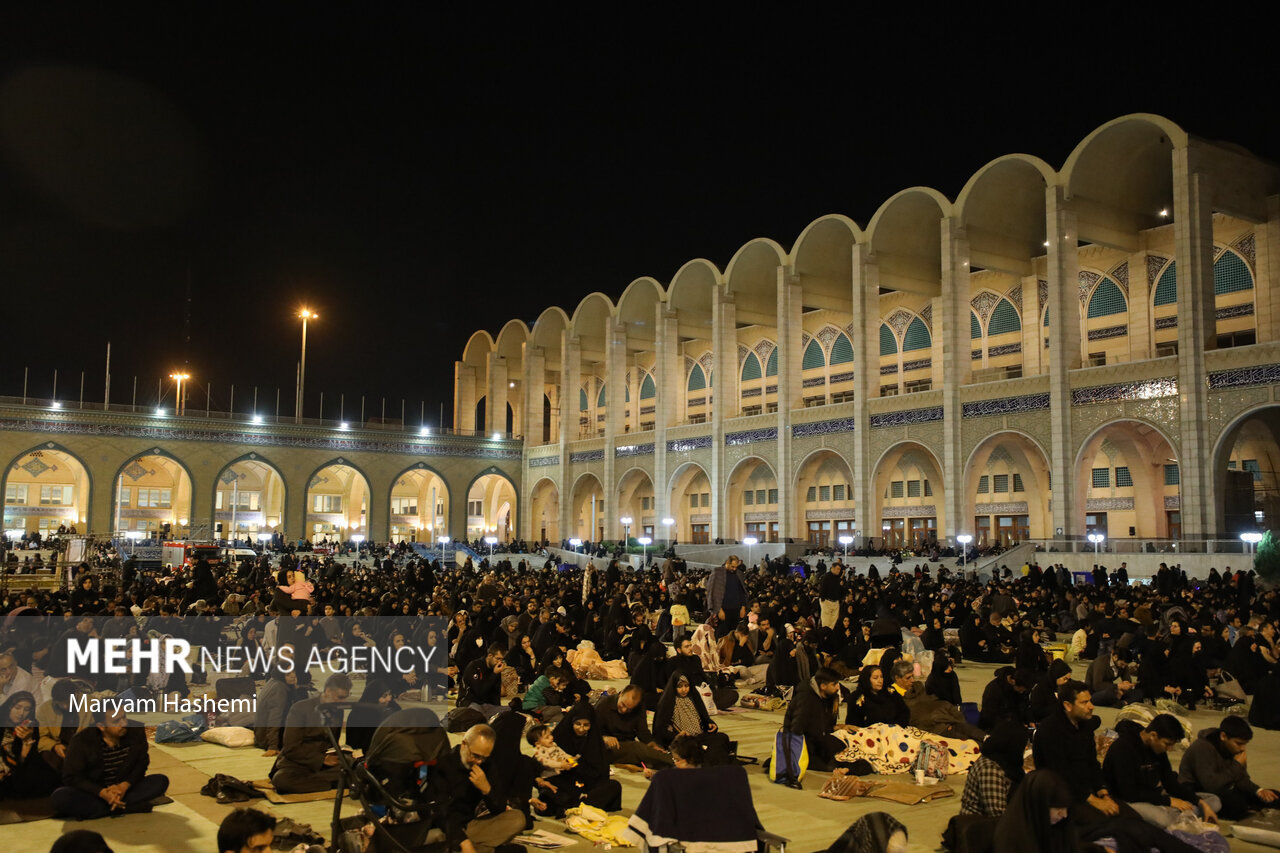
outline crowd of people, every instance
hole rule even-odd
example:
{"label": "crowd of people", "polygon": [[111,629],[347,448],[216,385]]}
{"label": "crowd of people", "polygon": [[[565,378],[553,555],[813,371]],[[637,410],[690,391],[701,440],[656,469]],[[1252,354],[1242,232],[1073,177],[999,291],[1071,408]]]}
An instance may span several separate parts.
{"label": "crowd of people", "polygon": [[[1185,735],[1178,713],[1254,695],[1251,720],[1264,728],[1278,727],[1274,668],[1280,659],[1277,591],[1257,588],[1250,572],[1213,572],[1201,582],[1164,566],[1150,585],[1130,585],[1122,570],[1094,575],[1095,586],[1073,586],[1060,568],[1030,565],[983,582],[947,562],[893,563],[858,576],[821,557],[801,573],[781,558],[748,568],[734,557],[711,571],[690,570],[670,553],[636,573],[611,560],[581,569],[544,556],[447,568],[406,548],[363,544],[353,564],[297,548],[218,568],[201,562],[174,576],[81,567],[74,590],[13,593],[4,601],[0,686],[3,764],[0,797],[49,795],[59,813],[76,818],[149,808],[168,781],[147,771],[147,738],[117,715],[76,712],[71,697],[91,691],[187,694],[194,686],[183,673],[71,674],[66,656],[67,639],[181,637],[200,647],[292,648],[295,658],[332,646],[414,647],[426,664],[368,680],[347,715],[355,684],[339,673],[312,685],[308,671],[267,671],[246,687],[259,698],[250,726],[256,746],[275,759],[270,778],[280,793],[317,791],[343,784],[343,765],[331,748],[334,732],[364,756],[377,751],[381,729],[447,699],[461,744],[433,741],[446,791],[441,827],[467,853],[496,850],[540,816],[560,816],[582,804],[617,812],[623,798],[609,767],[627,765],[655,779],[674,769],[740,769],[735,745],[708,712],[706,696],[723,703],[746,691],[785,703],[782,728],[805,738],[811,769],[859,773],[875,769],[850,757],[848,733],[895,725],[981,744],[965,785],[955,833],[967,838],[987,833],[999,849],[1069,849],[1107,837],[1121,850],[1191,850],[1167,829],[1181,813],[1235,819],[1276,800],[1276,793],[1251,781],[1245,757],[1253,728],[1239,715],[1199,733],[1174,772],[1166,752]],[[834,843],[832,850],[897,849],[906,831],[891,818],[869,816]],[[1154,708],[1149,720],[1121,722],[1104,760],[1097,757],[1095,705],[1125,706],[1144,701]],[[624,665],[625,686],[601,690],[570,660],[584,649]],[[974,710],[967,709],[954,668],[965,660],[999,665]],[[1044,646],[1060,642],[1069,660],[1090,661],[1082,681]],[[1029,742],[1036,771],[1022,771]],[[1035,845],[1011,848],[1009,839],[1032,839]]]}

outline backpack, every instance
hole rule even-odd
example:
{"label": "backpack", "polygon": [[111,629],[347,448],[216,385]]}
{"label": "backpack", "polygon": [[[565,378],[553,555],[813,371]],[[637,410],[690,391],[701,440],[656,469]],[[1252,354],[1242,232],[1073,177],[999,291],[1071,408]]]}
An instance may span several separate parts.
{"label": "backpack", "polygon": [[911,767],[911,772],[923,771],[926,778],[945,779],[949,769],[949,755],[948,751],[928,741],[922,741],[919,750]]}
{"label": "backpack", "polygon": [[807,770],[809,761],[805,739],[802,734],[794,734],[780,730],[775,737],[775,743],[768,770],[769,779],[775,783],[798,789],[802,787],[801,782]]}

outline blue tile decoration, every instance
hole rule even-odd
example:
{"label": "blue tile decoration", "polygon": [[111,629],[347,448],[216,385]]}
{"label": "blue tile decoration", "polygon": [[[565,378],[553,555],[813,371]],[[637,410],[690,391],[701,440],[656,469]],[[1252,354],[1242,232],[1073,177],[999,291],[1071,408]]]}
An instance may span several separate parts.
{"label": "blue tile decoration", "polygon": [[1082,405],[1151,399],[1174,396],[1178,393],[1176,377],[1163,378],[1076,389],[1071,390],[1071,405]]}
{"label": "blue tile decoration", "polygon": [[988,353],[989,357],[994,357],[1019,353],[1022,351],[1022,345],[1019,343],[1012,343],[989,348]]}
{"label": "blue tile decoration", "polygon": [[923,369],[931,367],[931,359],[929,358],[905,361],[902,366],[903,372],[908,372],[919,369]]}
{"label": "blue tile decoration", "polygon": [[805,388],[817,387],[825,385],[826,381],[826,377],[813,377],[802,380],[802,387]]}
{"label": "blue tile decoration", "polygon": [[1118,325],[1102,328],[1088,330],[1088,341],[1105,340],[1128,335],[1128,325]]}
{"label": "blue tile decoration", "polygon": [[870,416],[869,426],[873,429],[911,425],[944,420],[943,406],[935,406],[892,412]]}
{"label": "blue tile decoration", "polygon": [[855,431],[856,418],[849,417],[802,424],[791,425],[792,438],[827,435]]}
{"label": "blue tile decoration", "polygon": [[1248,303],[1216,309],[1216,319],[1220,320],[1246,316],[1250,316],[1254,314],[1254,305],[1252,301]]}
{"label": "blue tile decoration", "polygon": [[549,456],[533,458],[529,460],[529,468],[556,466],[560,464],[560,455]]}
{"label": "blue tile decoration", "polygon": [[595,450],[576,452],[570,454],[570,464],[588,463],[604,460],[604,449]]}
{"label": "blue tile decoration", "polygon": [[615,448],[615,458],[621,458],[645,455],[653,455],[655,446],[653,442],[644,444],[630,445],[620,445]]}
{"label": "blue tile decoration", "polygon": [[962,407],[962,417],[967,418],[999,415],[1048,409],[1050,405],[1050,396],[1047,392],[1014,397],[1000,398],[964,403]]}
{"label": "blue tile decoration", "polygon": [[1177,327],[1178,323],[1178,319],[1176,314],[1171,316],[1156,318],[1154,325],[1155,330],[1160,330]]}
{"label": "blue tile decoration", "polygon": [[739,446],[757,442],[776,441],[777,437],[777,427],[768,427],[758,429],[735,432],[724,434],[724,446]]}
{"label": "blue tile decoration", "polygon": [[898,372],[898,368],[897,364],[892,364],[888,365],[882,365],[879,371],[881,376],[895,374]]}
{"label": "blue tile decoration", "polygon": [[1208,379],[1209,388],[1216,389],[1280,383],[1280,364],[1271,364],[1209,373]]}
{"label": "blue tile decoration", "polygon": [[712,446],[712,440],[710,435],[671,440],[667,441],[667,452],[672,453],[689,452],[710,447]]}
{"label": "blue tile decoration", "polygon": [[129,424],[76,422],[71,420],[17,419],[0,418],[0,430],[54,434],[124,437],[171,441],[200,441],[254,447],[284,447],[331,451],[354,451],[422,456],[427,455],[467,458],[483,458],[522,461],[523,449],[493,446],[497,443],[486,439],[476,439],[471,445],[444,440],[423,439],[419,441],[369,440],[354,437],[340,438],[326,438],[303,435],[296,436],[268,434],[260,431],[269,427],[246,425],[240,430],[211,427],[206,429],[195,426],[145,426]]}
{"label": "blue tile decoration", "polygon": [[971,351],[971,360],[980,360],[982,357],[982,349],[975,349]]}
{"label": "blue tile decoration", "polygon": [[831,375],[828,380],[832,383],[836,383],[853,380],[855,376],[854,371],[849,371]]}

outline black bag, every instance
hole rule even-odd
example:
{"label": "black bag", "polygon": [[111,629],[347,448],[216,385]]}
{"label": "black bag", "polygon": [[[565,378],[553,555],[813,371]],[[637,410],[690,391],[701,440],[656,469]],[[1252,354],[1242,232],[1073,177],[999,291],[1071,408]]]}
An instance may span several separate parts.
{"label": "black bag", "polygon": [[712,689],[712,697],[717,709],[730,708],[736,705],[739,699],[739,692],[733,688],[723,687],[717,687]]}
{"label": "black bag", "polygon": [[445,719],[446,729],[449,733],[464,733],[473,726],[487,723],[484,716],[480,711],[467,707],[454,709],[447,714]]}
{"label": "black bag", "polygon": [[200,794],[213,797],[222,804],[246,802],[252,799],[265,797],[265,794],[248,783],[226,774],[217,774],[202,787]]}

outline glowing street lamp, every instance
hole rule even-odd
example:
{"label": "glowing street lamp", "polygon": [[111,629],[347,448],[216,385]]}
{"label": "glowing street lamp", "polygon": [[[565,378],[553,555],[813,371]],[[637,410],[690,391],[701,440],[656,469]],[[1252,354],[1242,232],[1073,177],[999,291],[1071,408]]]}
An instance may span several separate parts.
{"label": "glowing street lamp", "polygon": [[853,541],[853,537],[849,535],[841,535],[838,540],[844,548],[844,557],[848,559],[848,550],[849,546]]}
{"label": "glowing street lamp", "polygon": [[583,540],[578,538],[570,538],[569,543],[576,553],[581,546]]}
{"label": "glowing street lamp", "polygon": [[1094,544],[1095,550],[1095,568],[1098,564],[1099,558],[1100,545],[1106,538],[1105,534],[1099,533],[1091,533],[1087,535],[1087,540]]}
{"label": "glowing street lamp", "polygon": [[484,541],[489,545],[490,557],[491,562],[494,551],[494,547],[498,541],[498,537],[492,535],[484,537]]}
{"label": "glowing street lamp", "polygon": [[652,543],[652,538],[647,536],[639,537],[638,541],[642,546],[642,569],[647,563],[647,546]]}
{"label": "glowing street lamp", "polygon": [[300,311],[298,316],[302,321],[301,350],[301,357],[299,366],[297,396],[295,410],[295,422],[300,424],[302,417],[302,410],[305,376],[306,345],[308,322],[312,319],[318,319],[318,314],[304,307]]}
{"label": "glowing street lamp", "polygon": [[191,378],[189,373],[184,372],[176,372],[169,375],[176,382],[175,398],[175,414],[180,415],[185,414],[185,394],[183,385],[185,381]]}
{"label": "glowing street lamp", "polygon": [[1246,545],[1246,551],[1251,555],[1255,552],[1257,543],[1262,539],[1262,534],[1258,532],[1246,532],[1240,534],[1240,538]]}
{"label": "glowing street lamp", "polygon": [[440,546],[441,555],[440,557],[442,565],[444,564],[444,546],[451,541],[450,537],[446,535],[442,535],[437,538],[437,540]]}
{"label": "glowing street lamp", "polygon": [[747,546],[748,552],[748,566],[753,565],[751,558],[751,548],[759,542],[758,538],[753,536],[749,536],[742,540],[743,544]]}
{"label": "glowing street lamp", "polygon": [[956,536],[957,542],[961,544],[962,550],[962,576],[965,570],[967,552],[967,546],[973,539],[972,535],[966,534],[960,534]]}
{"label": "glowing street lamp", "polygon": [[629,531],[634,519],[629,516],[624,516],[619,519],[624,528],[625,532],[624,539],[624,543],[629,544]]}

